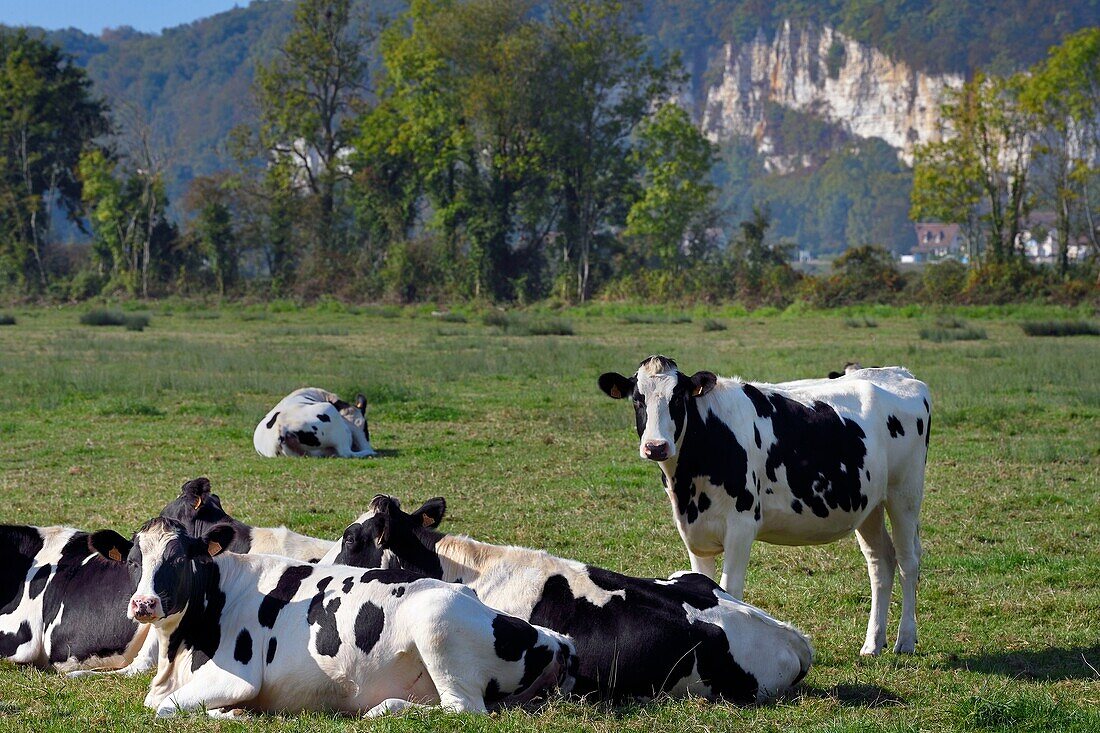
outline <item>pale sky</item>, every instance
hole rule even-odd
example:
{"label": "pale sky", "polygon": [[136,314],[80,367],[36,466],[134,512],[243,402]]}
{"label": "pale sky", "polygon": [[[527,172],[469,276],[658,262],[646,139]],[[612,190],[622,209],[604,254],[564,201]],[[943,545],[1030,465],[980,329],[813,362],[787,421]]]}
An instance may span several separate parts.
{"label": "pale sky", "polygon": [[128,25],[140,31],[158,33],[165,28],[183,24],[239,6],[247,6],[251,0],[0,0],[0,24],[15,26],[23,25],[36,26],[51,30],[74,27],[92,34],[99,34],[103,29]]}

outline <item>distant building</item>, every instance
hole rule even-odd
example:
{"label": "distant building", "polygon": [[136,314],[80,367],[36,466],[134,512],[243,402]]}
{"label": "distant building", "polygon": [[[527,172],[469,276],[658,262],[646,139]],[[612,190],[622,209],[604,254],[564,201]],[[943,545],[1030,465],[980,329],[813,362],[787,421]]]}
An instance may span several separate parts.
{"label": "distant building", "polygon": [[959,224],[949,224],[925,222],[917,222],[915,226],[917,238],[917,245],[911,249],[912,262],[925,262],[948,258],[965,259],[966,251],[966,239],[963,235]]}

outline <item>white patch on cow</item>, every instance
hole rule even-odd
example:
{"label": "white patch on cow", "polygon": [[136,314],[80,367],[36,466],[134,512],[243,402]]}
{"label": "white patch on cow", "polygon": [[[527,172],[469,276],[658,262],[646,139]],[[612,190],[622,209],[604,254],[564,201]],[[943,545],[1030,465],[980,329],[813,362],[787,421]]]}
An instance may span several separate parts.
{"label": "white patch on cow", "polygon": [[283,526],[271,528],[253,528],[250,553],[278,555],[307,562],[320,560],[334,548],[338,548],[337,543],[296,533]]}

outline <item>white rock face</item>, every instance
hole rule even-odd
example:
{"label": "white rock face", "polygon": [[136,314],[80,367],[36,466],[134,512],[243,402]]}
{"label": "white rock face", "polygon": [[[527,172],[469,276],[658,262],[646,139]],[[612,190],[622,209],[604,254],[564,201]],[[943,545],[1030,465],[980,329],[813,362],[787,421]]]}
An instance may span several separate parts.
{"label": "white rock face", "polygon": [[[768,148],[764,105],[769,101],[837,123],[849,132],[860,137],[879,137],[898,150],[902,159],[911,164],[914,144],[939,139],[938,108],[945,90],[962,86],[962,75],[929,75],[828,28],[794,27],[788,20],[770,42],[761,32],[751,43],[725,47],[721,81],[707,90],[702,129],[714,142],[737,136],[753,136],[759,148]],[[843,61],[833,79],[825,63],[834,42],[844,47]]]}

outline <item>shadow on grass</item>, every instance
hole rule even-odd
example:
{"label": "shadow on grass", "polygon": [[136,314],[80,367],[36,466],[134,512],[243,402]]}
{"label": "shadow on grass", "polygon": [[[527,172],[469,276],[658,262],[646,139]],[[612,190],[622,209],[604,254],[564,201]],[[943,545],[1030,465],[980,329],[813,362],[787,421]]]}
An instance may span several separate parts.
{"label": "shadow on grass", "polygon": [[982,654],[962,657],[952,655],[948,663],[953,667],[973,672],[1004,675],[1015,678],[1042,681],[1054,681],[1080,679],[1100,679],[1100,643],[1087,647],[1057,648]]}
{"label": "shadow on grass", "polygon": [[791,690],[794,695],[812,698],[834,700],[844,707],[863,708],[876,708],[905,706],[908,702],[898,694],[885,688],[874,685],[854,684],[842,684],[827,688],[820,688],[804,685]]}
{"label": "shadow on grass", "polygon": [[400,455],[401,451],[398,449],[375,448],[375,458],[381,458],[396,457]]}

